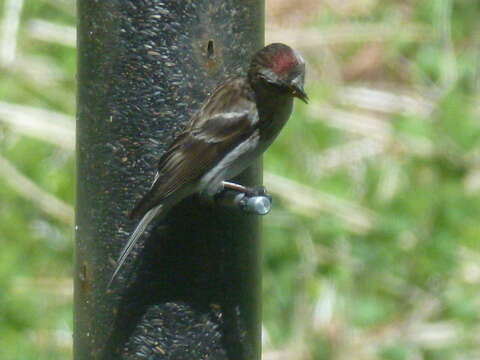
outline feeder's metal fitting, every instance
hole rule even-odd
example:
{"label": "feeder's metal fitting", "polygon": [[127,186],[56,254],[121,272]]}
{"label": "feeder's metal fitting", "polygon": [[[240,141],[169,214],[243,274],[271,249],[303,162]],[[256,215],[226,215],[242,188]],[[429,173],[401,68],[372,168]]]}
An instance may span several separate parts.
{"label": "feeder's metal fitting", "polygon": [[248,198],[248,199],[245,207],[249,213],[250,212],[260,215],[265,215],[269,213],[271,209],[271,200],[266,196],[255,196]]}
{"label": "feeder's metal fitting", "polygon": [[241,210],[250,213],[258,215],[265,215],[269,213],[271,209],[272,205],[272,198],[267,195],[261,195],[249,196],[245,194],[238,194],[234,202],[237,203]]}

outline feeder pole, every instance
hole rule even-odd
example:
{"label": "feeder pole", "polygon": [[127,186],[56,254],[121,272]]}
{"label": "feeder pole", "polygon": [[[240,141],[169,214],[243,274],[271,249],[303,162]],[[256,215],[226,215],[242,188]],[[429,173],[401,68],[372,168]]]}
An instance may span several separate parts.
{"label": "feeder pole", "polygon": [[[158,159],[216,84],[229,76],[245,72],[253,53],[263,46],[264,0],[204,0],[186,1],[134,0],[80,0],[78,5],[78,68],[77,170],[76,244],[74,284],[74,360],[106,359],[260,360],[260,260],[259,216],[246,214],[235,208],[208,203],[195,196],[186,199],[171,211],[168,217],[149,228],[137,245],[109,291],[107,285],[120,251],[137,223],[126,217],[139,198],[145,194],[152,182]],[[239,177],[239,181],[246,186],[261,185],[261,166],[258,162]]]}

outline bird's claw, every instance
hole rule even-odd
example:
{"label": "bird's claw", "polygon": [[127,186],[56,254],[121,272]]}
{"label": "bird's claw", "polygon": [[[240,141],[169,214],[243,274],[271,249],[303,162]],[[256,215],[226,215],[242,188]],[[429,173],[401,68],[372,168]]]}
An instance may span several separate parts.
{"label": "bird's claw", "polygon": [[247,188],[247,195],[251,197],[256,196],[265,196],[269,198],[271,202],[271,197],[268,193],[265,187],[260,185],[261,186],[256,186]]}

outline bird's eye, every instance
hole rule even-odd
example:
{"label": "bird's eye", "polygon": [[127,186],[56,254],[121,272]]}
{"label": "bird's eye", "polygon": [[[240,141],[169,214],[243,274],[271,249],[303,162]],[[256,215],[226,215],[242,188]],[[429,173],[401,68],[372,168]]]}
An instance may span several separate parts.
{"label": "bird's eye", "polygon": [[282,93],[286,93],[290,92],[288,84],[286,84],[284,80],[280,79],[274,75],[269,74],[265,74],[259,73],[259,77],[264,83],[266,85],[270,87],[275,89],[275,91]]}
{"label": "bird's eye", "polygon": [[259,77],[261,80],[269,84],[271,84],[274,82],[271,79],[263,74],[260,74]]}
{"label": "bird's eye", "polygon": [[272,78],[265,76],[263,76],[261,77],[263,81],[267,84],[271,86],[278,86],[279,84],[280,83],[276,80]]}

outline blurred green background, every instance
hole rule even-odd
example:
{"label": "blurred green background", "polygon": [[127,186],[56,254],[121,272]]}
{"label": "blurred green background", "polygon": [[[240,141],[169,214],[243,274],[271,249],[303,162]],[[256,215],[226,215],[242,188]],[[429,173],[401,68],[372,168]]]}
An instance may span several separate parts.
{"label": "blurred green background", "polygon": [[[280,138],[265,155],[265,184],[275,196],[275,209],[264,220],[263,330],[264,360],[382,359],[389,360],[480,360],[480,225],[480,120],[480,2],[471,0],[425,0],[421,1],[367,0],[271,0],[267,2],[267,43],[277,41],[288,43],[302,52],[309,63],[307,92],[312,100],[310,105],[297,104],[296,111]],[[75,3],[71,0],[0,0],[0,359],[71,359],[72,331],[72,283],[75,80]]]}

